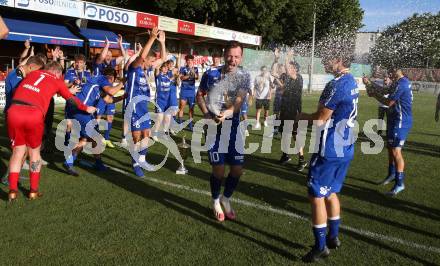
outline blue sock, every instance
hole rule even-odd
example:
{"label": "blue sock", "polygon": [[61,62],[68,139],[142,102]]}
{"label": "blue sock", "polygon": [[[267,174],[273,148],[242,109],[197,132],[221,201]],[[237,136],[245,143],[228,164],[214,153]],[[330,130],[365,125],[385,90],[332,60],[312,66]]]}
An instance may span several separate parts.
{"label": "blue sock", "polygon": [[394,164],[389,164],[388,172],[388,176],[395,176],[396,172],[396,169]]}
{"label": "blue sock", "polygon": [[95,158],[95,163],[98,165],[103,165],[103,162],[101,158]]}
{"label": "blue sock", "polygon": [[403,185],[404,181],[404,172],[396,172],[396,185],[401,186]]}
{"label": "blue sock", "polygon": [[139,152],[140,155],[146,155],[148,151],[148,148],[146,148],[140,151]]}
{"label": "blue sock", "polygon": [[75,161],[77,157],[77,156],[73,154],[71,155],[66,159],[65,164],[71,167],[73,166]]}
{"label": "blue sock", "polygon": [[71,132],[68,132],[68,130],[65,134],[65,141],[64,142],[65,146],[67,146],[69,142],[71,136]]}
{"label": "blue sock", "polygon": [[210,177],[210,181],[211,193],[213,199],[218,199],[220,195],[221,186],[222,182],[222,180],[216,177],[212,174]]}
{"label": "blue sock", "polygon": [[110,132],[112,128],[112,123],[109,122],[108,125],[108,127],[106,131],[105,132],[104,138],[107,140],[109,140],[110,136]]}
{"label": "blue sock", "polygon": [[327,229],[326,224],[322,224],[324,225],[319,225],[317,228],[315,224],[313,227],[313,232],[315,239],[315,244],[314,248],[321,251],[325,248],[326,244],[326,233]]}
{"label": "blue sock", "polygon": [[228,198],[230,198],[235,190],[239,182],[240,177],[233,177],[230,173],[226,179],[225,183],[224,196]]}
{"label": "blue sock", "polygon": [[341,221],[339,216],[338,216],[334,218],[330,218],[328,221],[329,230],[329,234],[328,235],[329,239],[333,239],[337,237],[338,237],[339,231],[339,226]]}

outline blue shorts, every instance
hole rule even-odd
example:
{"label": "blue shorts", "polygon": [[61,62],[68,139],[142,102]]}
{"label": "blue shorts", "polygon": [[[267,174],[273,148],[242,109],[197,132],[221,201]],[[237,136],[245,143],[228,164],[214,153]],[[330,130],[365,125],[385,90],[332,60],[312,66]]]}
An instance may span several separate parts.
{"label": "blue shorts", "polygon": [[65,119],[73,119],[74,113],[74,107],[71,106],[71,104],[67,103],[66,104],[64,112],[64,115]]}
{"label": "blue shorts", "polygon": [[188,97],[182,96],[181,95],[180,100],[185,100],[189,106],[190,108],[194,108],[195,104],[195,97]]}
{"label": "blue shorts", "polygon": [[246,101],[244,102],[243,103],[241,107],[241,114],[247,114],[248,110],[248,102]]}
{"label": "blue shorts", "polygon": [[115,113],[115,108],[116,108],[114,103],[107,104],[102,98],[101,98],[98,103],[96,107],[97,109],[97,115],[101,116],[104,115],[114,115]]}
{"label": "blue shorts", "polygon": [[[150,117],[148,112],[143,112],[145,113],[134,113],[132,114],[131,123],[131,131],[140,131],[151,128],[151,122]],[[144,121],[140,122],[139,123],[140,119],[145,115],[147,119]]]}
{"label": "blue shorts", "polygon": [[157,102],[156,105],[155,112],[158,113],[164,113],[164,112],[168,113],[172,111],[178,110],[178,109],[177,105],[171,105],[170,103],[166,102]]}
{"label": "blue shorts", "polygon": [[403,147],[408,135],[410,131],[410,128],[389,127],[387,130],[387,133],[388,147],[395,148],[401,148]]}
{"label": "blue shorts", "polygon": [[91,138],[92,136],[87,134],[86,131],[86,127],[88,123],[94,119],[93,115],[87,113],[81,112],[80,112],[73,114],[73,115],[71,119],[73,119],[77,120],[80,124],[81,127],[80,132],[80,138]]}
{"label": "blue shorts", "polygon": [[318,154],[314,154],[311,159],[310,163],[310,167],[308,175],[308,195],[319,198],[322,197],[327,197],[334,193],[339,193],[343,185],[351,160],[336,158],[328,158],[322,157]]}
{"label": "blue shorts", "polygon": [[244,165],[244,154],[237,151],[235,146],[236,142],[237,132],[238,128],[233,126],[231,129],[230,138],[228,146],[228,150],[226,154],[219,151],[220,145],[220,138],[221,126],[217,126],[217,133],[214,146],[208,151],[209,161],[211,165],[223,165],[227,164],[232,166],[239,165]]}

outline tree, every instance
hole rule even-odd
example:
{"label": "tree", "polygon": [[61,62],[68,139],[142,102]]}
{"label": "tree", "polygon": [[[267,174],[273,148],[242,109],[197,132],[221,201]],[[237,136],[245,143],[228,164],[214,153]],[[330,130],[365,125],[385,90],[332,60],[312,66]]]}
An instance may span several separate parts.
{"label": "tree", "polygon": [[263,40],[266,44],[273,43],[291,45],[299,42],[310,41],[312,36],[313,14],[315,9],[317,13],[317,38],[319,39],[331,33],[333,28],[344,27],[354,32],[362,26],[363,11],[360,7],[359,0],[322,0],[314,2],[309,0],[166,0],[148,1],[134,0],[130,1],[122,0],[95,0],[95,2],[127,8],[150,13],[172,17],[181,19],[249,33],[264,36]]}
{"label": "tree", "polygon": [[428,14],[416,14],[396,25],[391,26],[386,29],[377,40],[375,47],[372,50],[370,59],[374,65],[380,66],[385,68],[396,67],[410,68],[413,67],[427,67],[440,68],[440,13],[436,15]]}

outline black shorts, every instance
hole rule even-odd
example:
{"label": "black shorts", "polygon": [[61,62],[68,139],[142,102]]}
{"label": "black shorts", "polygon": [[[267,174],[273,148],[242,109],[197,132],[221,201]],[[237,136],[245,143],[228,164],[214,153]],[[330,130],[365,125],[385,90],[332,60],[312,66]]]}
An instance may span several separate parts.
{"label": "black shorts", "polygon": [[256,109],[260,109],[264,108],[265,110],[269,110],[270,108],[270,100],[268,99],[256,99]]}

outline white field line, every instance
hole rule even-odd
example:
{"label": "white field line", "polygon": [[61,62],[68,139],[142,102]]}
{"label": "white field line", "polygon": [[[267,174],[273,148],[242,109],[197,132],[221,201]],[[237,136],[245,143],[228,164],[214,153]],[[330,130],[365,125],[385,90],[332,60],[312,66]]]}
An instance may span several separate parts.
{"label": "white field line", "polygon": [[[409,247],[427,251],[440,254],[440,247],[428,246],[405,240],[395,237],[385,235],[378,233],[367,231],[368,230],[358,229],[350,226],[342,225],[340,227],[345,230],[367,237],[372,239],[395,243],[398,244]],[[265,205],[254,203],[249,201],[243,200],[236,198],[231,198],[232,201],[242,205],[285,216],[300,220],[309,222],[310,218],[305,217],[301,215],[295,213],[280,209],[274,208],[269,205]],[[210,196],[210,192],[203,190],[196,189],[188,186],[173,183],[165,181],[150,177],[142,178],[140,180],[146,180],[155,183],[175,188],[180,190],[184,190],[203,195]],[[123,174],[131,177],[134,176],[126,171],[113,167],[108,167],[112,170]]]}

